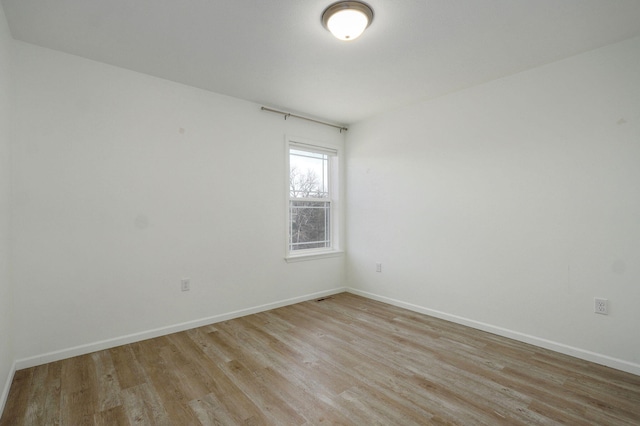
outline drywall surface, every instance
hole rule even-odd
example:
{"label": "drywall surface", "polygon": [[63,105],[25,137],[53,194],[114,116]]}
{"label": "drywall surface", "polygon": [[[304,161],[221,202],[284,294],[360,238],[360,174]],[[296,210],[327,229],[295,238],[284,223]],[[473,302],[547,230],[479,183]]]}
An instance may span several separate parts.
{"label": "drywall surface", "polygon": [[[214,317],[340,287],[344,277],[344,261],[341,257],[286,264],[285,135],[293,135],[342,147],[344,137],[338,130],[261,111],[258,105],[22,43],[16,42],[16,135],[14,163],[16,342],[17,359],[21,360],[71,348]],[[189,278],[191,291],[180,292],[180,279]]]}
{"label": "drywall surface", "polygon": [[[636,38],[351,125],[347,139],[347,237],[349,244],[348,285],[364,293],[419,306],[426,310],[527,336],[596,355],[601,360],[611,358],[628,364],[629,370],[640,372],[640,195],[640,38]],[[610,315],[594,314],[594,297],[609,298]],[[382,272],[376,272],[376,263],[382,263]]]}
{"label": "drywall surface", "polygon": [[11,51],[12,40],[1,4],[0,7],[0,414],[9,388],[6,388],[12,375],[12,370],[14,361],[12,289],[10,280],[9,261],[10,253],[10,121],[12,90],[10,75]]}

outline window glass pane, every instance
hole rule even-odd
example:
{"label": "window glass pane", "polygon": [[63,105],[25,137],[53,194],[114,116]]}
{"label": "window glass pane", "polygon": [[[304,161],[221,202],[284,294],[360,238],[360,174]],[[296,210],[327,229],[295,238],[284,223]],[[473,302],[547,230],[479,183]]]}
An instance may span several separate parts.
{"label": "window glass pane", "polygon": [[328,171],[329,155],[322,153],[312,152],[296,149],[290,149],[290,197],[295,198],[329,198],[329,169]]}
{"label": "window glass pane", "polygon": [[326,248],[331,247],[330,234],[330,201],[308,201],[290,200],[289,208],[290,220],[290,232],[289,247],[290,251],[305,249]]}

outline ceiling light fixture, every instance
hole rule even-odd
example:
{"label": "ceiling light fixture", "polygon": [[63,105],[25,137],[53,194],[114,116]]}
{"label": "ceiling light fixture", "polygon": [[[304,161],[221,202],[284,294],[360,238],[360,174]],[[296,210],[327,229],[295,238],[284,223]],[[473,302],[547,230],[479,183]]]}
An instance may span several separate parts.
{"label": "ceiling light fixture", "polygon": [[360,36],[371,23],[374,15],[372,8],[366,4],[358,1],[341,1],[331,5],[325,9],[322,15],[322,24],[326,28],[337,38],[344,41],[350,41],[355,39]]}

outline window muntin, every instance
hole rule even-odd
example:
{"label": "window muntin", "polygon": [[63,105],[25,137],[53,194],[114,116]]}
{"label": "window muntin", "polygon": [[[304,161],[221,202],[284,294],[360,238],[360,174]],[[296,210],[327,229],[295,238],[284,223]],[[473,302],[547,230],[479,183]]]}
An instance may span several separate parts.
{"label": "window muntin", "polygon": [[334,249],[333,227],[334,203],[332,191],[333,184],[332,180],[333,175],[332,164],[337,155],[336,151],[314,146],[290,143],[288,155],[289,171],[288,242],[288,252],[295,255]]}

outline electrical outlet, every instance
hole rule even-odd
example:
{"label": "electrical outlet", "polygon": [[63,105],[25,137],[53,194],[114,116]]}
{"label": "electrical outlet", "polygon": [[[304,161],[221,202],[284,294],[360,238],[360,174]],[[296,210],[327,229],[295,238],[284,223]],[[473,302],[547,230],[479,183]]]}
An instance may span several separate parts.
{"label": "electrical outlet", "polygon": [[608,315],[608,299],[596,298],[594,298],[594,312],[600,314],[604,315]]}
{"label": "electrical outlet", "polygon": [[382,272],[382,264],[380,263],[376,263],[376,272]]}
{"label": "electrical outlet", "polygon": [[186,278],[181,280],[181,291],[189,291],[190,289],[190,279],[188,278]]}

